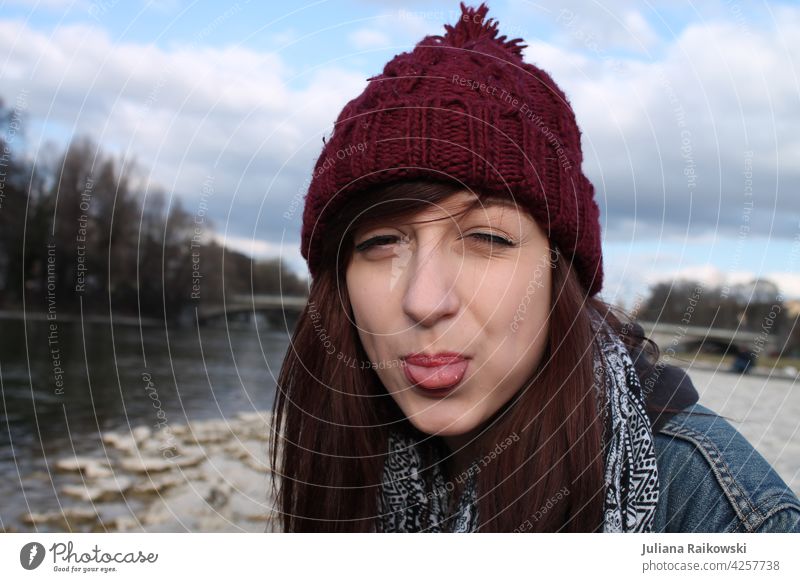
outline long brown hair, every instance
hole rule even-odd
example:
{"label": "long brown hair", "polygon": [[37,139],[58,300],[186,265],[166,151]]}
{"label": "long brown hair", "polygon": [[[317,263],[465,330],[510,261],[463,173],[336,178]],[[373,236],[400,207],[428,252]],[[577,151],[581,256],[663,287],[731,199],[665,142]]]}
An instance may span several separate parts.
{"label": "long brown hair", "polygon": [[[312,282],[307,304],[296,326],[279,376],[274,408],[271,454],[281,528],[285,532],[373,532],[378,510],[377,502],[390,429],[417,432],[393,400],[370,365],[356,332],[344,276],[353,248],[352,232],[374,221],[407,217],[466,188],[456,182],[408,180],[385,184],[353,197],[338,211],[336,224],[325,250],[325,269]],[[591,532],[601,530],[604,486],[603,407],[595,398],[591,331],[588,307],[596,309],[631,349],[646,341],[650,366],[658,359],[658,345],[631,331],[628,314],[587,293],[567,259],[557,251],[553,269],[549,337],[539,369],[487,423],[481,438],[488,451],[504,443],[501,454],[494,455],[476,475],[479,495],[480,532],[542,531]],[[448,476],[457,496],[461,480]],[[443,451],[439,436],[428,440]],[[477,204],[491,194],[482,193]]]}

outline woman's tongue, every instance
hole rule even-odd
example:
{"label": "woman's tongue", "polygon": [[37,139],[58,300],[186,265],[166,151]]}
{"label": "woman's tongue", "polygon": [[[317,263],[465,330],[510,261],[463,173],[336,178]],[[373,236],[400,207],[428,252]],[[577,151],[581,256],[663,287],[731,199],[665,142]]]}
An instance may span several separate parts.
{"label": "woman's tongue", "polygon": [[426,388],[434,389],[452,386],[460,382],[464,375],[468,366],[468,360],[463,359],[459,359],[447,364],[436,366],[426,366],[416,365],[406,362],[407,374],[414,383]]}

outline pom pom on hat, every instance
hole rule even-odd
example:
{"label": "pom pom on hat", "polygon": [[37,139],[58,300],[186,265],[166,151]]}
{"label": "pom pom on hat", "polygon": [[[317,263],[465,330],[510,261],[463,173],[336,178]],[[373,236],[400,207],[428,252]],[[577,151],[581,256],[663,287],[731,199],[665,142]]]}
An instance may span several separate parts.
{"label": "pom pom on hat", "polygon": [[498,22],[492,18],[485,20],[485,16],[488,12],[488,8],[484,2],[477,8],[467,7],[461,1],[462,16],[455,25],[445,24],[446,34],[441,37],[443,44],[454,47],[471,48],[484,41],[491,41],[504,50],[516,55],[522,59],[522,49],[526,48],[523,39],[517,38],[506,42],[506,35],[498,37]]}

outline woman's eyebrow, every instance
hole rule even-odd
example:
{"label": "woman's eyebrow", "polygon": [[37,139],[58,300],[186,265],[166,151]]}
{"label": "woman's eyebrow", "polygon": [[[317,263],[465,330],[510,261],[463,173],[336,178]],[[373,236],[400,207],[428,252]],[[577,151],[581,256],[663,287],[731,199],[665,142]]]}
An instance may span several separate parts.
{"label": "woman's eyebrow", "polygon": [[519,208],[512,200],[506,199],[492,199],[482,202],[484,203],[468,210],[468,213],[483,212],[488,211],[486,210],[501,208],[499,209],[519,210]]}
{"label": "woman's eyebrow", "polygon": [[484,204],[484,206],[507,206],[515,209],[518,207],[514,200],[506,198],[492,198],[494,199],[487,200]]}

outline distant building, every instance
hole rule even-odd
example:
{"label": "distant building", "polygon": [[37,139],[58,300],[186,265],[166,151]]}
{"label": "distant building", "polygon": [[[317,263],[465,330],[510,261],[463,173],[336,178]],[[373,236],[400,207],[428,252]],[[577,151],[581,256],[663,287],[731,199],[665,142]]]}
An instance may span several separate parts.
{"label": "distant building", "polygon": [[789,318],[792,319],[800,316],[800,300],[794,299],[789,300],[784,300],[784,307]]}

